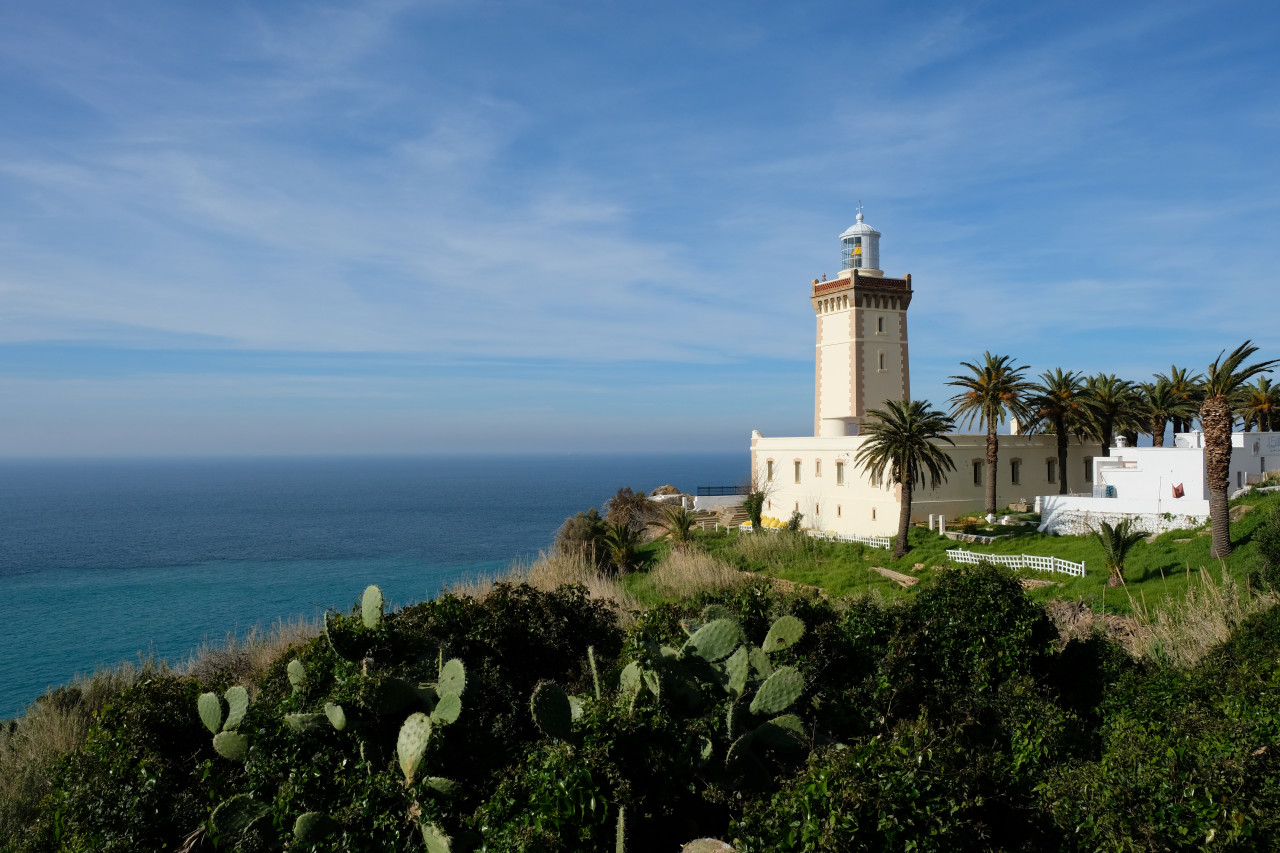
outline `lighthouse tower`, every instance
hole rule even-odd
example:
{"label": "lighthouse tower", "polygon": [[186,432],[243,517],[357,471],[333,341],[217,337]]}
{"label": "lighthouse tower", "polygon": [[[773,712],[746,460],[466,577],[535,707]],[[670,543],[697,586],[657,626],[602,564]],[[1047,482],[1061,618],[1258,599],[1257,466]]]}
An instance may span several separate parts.
{"label": "lighthouse tower", "polygon": [[879,240],[882,235],[865,222],[860,210],[855,223],[841,235],[843,269],[834,281],[812,281],[811,301],[817,320],[814,436],[835,437],[855,434],[870,410],[883,408],[884,400],[910,400],[907,330],[907,311],[912,297],[911,276],[888,278],[879,267]]}

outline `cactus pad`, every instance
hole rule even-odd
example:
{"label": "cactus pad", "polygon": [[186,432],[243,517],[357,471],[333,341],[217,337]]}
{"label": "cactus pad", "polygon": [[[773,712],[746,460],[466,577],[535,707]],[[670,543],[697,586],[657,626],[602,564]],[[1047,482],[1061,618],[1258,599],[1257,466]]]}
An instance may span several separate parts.
{"label": "cactus pad", "polygon": [[680,853],[735,853],[734,848],[729,844],[718,839],[706,838],[693,840],[689,842],[681,849]]}
{"label": "cactus pad", "polygon": [[249,700],[248,694],[245,688],[239,685],[234,685],[225,692],[225,696],[229,708],[227,717],[222,727],[224,731],[231,731],[238,727],[243,720],[248,710]]}
{"label": "cactus pad", "polygon": [[693,654],[708,661],[718,661],[730,655],[739,644],[740,632],[738,624],[733,619],[720,619],[702,626],[689,639],[682,650],[683,655]]}
{"label": "cactus pad", "polygon": [[723,619],[733,619],[732,611],[726,606],[718,604],[708,604],[703,610],[701,614],[701,620],[705,623]]}
{"label": "cactus pad", "polygon": [[336,822],[326,814],[319,812],[306,812],[298,817],[295,822],[293,831],[296,840],[302,843],[310,843],[321,840],[332,833],[336,827]]}
{"label": "cactus pad", "polygon": [[731,745],[726,756],[726,767],[732,771],[741,767],[751,757],[751,734],[739,736]]}
{"label": "cactus pad", "polygon": [[784,615],[774,622],[767,634],[762,646],[762,650],[767,653],[773,653],[791,647],[800,639],[805,630],[804,622],[792,615]]}
{"label": "cactus pad", "polygon": [[266,816],[270,811],[267,805],[254,799],[248,794],[240,794],[223,801],[211,814],[211,822],[218,835],[228,839],[238,836],[254,822]]}
{"label": "cactus pad", "polygon": [[622,671],[620,675],[620,692],[627,697],[632,697],[638,694],[643,686],[643,678],[640,664],[632,660]]}
{"label": "cactus pad", "polygon": [[598,670],[593,646],[589,645],[587,649],[588,658],[592,677],[595,696],[596,700],[600,700],[602,694]]}
{"label": "cactus pad", "polygon": [[249,742],[246,736],[236,732],[223,731],[213,737],[213,747],[223,757],[233,761],[245,761]]}
{"label": "cactus pad", "polygon": [[440,793],[447,795],[451,795],[455,793],[458,787],[458,783],[445,777],[426,777],[423,782],[430,788]]}
{"label": "cactus pad", "polygon": [[221,701],[217,694],[212,692],[208,692],[200,695],[198,699],[198,712],[203,724],[212,734],[216,734],[221,730],[223,715]]}
{"label": "cactus pad", "polygon": [[361,601],[361,617],[365,627],[372,630],[378,628],[382,621],[384,601],[382,591],[375,585],[369,585],[364,592]]}
{"label": "cactus pad", "polygon": [[449,694],[441,697],[430,715],[431,722],[441,725],[447,725],[456,721],[461,713],[461,700],[456,694]]}
{"label": "cactus pad", "polygon": [[293,659],[288,665],[287,670],[288,678],[295,694],[304,688],[306,683],[306,669],[303,663],[298,659]]}
{"label": "cactus pad", "polygon": [[737,702],[731,702],[728,707],[726,714],[725,727],[726,725],[726,735],[731,738],[736,737],[742,726],[742,708]]}
{"label": "cactus pad", "polygon": [[284,719],[289,728],[297,732],[304,733],[319,730],[327,723],[327,715],[320,713],[296,713],[285,715]]}
{"label": "cactus pad", "polygon": [[710,760],[714,749],[712,741],[708,738],[703,736],[699,738],[699,760],[700,764],[704,764]]}
{"label": "cactus pad", "polygon": [[461,696],[465,688],[466,680],[464,665],[461,660],[455,658],[449,660],[440,667],[438,682],[436,686],[436,692],[442,698],[446,696]]}
{"label": "cactus pad", "polygon": [[765,747],[782,750],[794,750],[803,747],[804,730],[801,721],[794,715],[784,715],[773,719],[761,724],[753,732],[753,738]]}
{"label": "cactus pad", "polygon": [[761,648],[753,646],[749,650],[749,660],[757,680],[762,680],[768,678],[773,672],[773,667],[766,654]]}
{"label": "cactus pad", "polygon": [[414,713],[408,717],[402,725],[397,740],[397,755],[407,783],[411,783],[423,760],[432,730],[432,723],[426,715],[421,713]]}
{"label": "cactus pad", "polygon": [[745,690],[749,672],[749,653],[746,646],[739,646],[731,656],[725,661],[725,670],[727,677],[725,688],[734,698],[740,698]]}
{"label": "cactus pad", "polygon": [[543,681],[536,686],[531,698],[531,711],[535,722],[541,731],[548,736],[567,741],[571,734],[572,711],[569,700],[563,689],[553,682]]}
{"label": "cactus pad", "polygon": [[423,697],[415,686],[396,678],[387,678],[380,683],[376,692],[378,709],[380,713],[390,715],[419,704],[423,701]]}
{"label": "cactus pad", "polygon": [[625,853],[626,823],[625,817],[626,813],[626,806],[620,806],[616,826],[615,853]]}
{"label": "cactus pad", "polygon": [[796,701],[804,690],[804,679],[794,667],[780,667],[760,687],[750,705],[751,712],[755,714],[768,715],[780,713]]}
{"label": "cactus pad", "polygon": [[349,724],[349,719],[342,706],[334,703],[326,703],[324,710],[325,715],[335,730],[342,731],[346,729]]}
{"label": "cactus pad", "polygon": [[642,671],[643,681],[655,698],[661,699],[661,680],[658,671],[646,669]]}
{"label": "cactus pad", "polygon": [[452,853],[452,839],[433,823],[423,823],[420,827],[428,853]]}

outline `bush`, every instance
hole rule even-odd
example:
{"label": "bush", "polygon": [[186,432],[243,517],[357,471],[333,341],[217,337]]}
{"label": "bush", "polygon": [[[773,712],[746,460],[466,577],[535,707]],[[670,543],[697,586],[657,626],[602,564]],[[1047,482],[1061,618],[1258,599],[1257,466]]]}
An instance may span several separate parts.
{"label": "bush", "polygon": [[1263,572],[1263,579],[1274,588],[1280,589],[1280,509],[1272,512],[1270,516],[1256,527],[1252,535],[1252,540],[1257,544],[1259,553],[1264,561]]}
{"label": "bush", "polygon": [[560,555],[583,556],[599,569],[608,563],[609,553],[604,544],[606,529],[605,522],[594,507],[585,512],[579,512],[565,521],[557,532],[555,539],[555,549]]}

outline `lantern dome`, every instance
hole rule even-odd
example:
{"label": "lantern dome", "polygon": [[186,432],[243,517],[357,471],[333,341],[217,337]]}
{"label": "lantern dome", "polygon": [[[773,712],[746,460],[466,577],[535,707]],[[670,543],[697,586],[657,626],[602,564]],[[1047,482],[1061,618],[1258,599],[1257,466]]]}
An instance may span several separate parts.
{"label": "lantern dome", "polygon": [[842,246],[842,270],[851,270],[855,269],[868,274],[879,274],[879,240],[882,235],[864,221],[863,213],[859,209],[855,224],[840,235]]}

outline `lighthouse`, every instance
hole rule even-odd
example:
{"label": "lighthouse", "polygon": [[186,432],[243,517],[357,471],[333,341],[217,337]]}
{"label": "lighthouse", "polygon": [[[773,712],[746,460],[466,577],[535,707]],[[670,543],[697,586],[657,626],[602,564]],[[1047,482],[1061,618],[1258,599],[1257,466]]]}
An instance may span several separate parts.
{"label": "lighthouse", "polygon": [[879,232],[865,222],[860,209],[855,224],[840,235],[842,270],[834,281],[812,281],[811,302],[817,320],[816,341],[814,436],[823,437],[855,435],[870,410],[883,408],[885,400],[910,400],[907,315],[912,295],[911,276],[887,277],[879,267]]}

